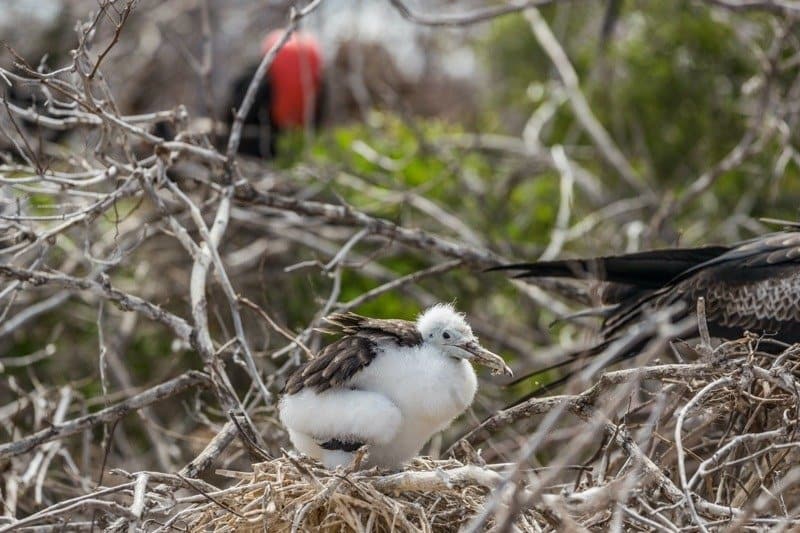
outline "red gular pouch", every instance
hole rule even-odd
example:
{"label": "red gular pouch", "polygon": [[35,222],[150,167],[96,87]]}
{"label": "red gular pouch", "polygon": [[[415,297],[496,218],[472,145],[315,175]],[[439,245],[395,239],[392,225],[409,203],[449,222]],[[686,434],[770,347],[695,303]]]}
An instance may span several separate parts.
{"label": "red gular pouch", "polygon": [[[320,47],[316,39],[308,34],[296,31],[279,51],[273,62],[267,75],[270,83],[271,95],[270,109],[271,121],[279,130],[295,128],[303,128],[310,123],[314,123],[318,113],[318,98],[322,89],[322,71],[323,65]],[[284,36],[285,30],[274,30],[267,35],[262,43],[262,51],[265,55]]]}

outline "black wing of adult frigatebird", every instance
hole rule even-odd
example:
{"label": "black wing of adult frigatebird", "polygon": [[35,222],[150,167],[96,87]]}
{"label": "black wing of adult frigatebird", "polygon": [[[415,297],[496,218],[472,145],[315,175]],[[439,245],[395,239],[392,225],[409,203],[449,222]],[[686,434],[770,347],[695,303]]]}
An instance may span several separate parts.
{"label": "black wing of adult frigatebird", "polygon": [[605,319],[601,335],[606,339],[618,336],[623,330],[640,319],[644,312],[681,302],[686,304],[684,315],[695,312],[698,298],[703,297],[705,301],[706,317],[711,335],[726,338],[737,338],[747,331],[768,335],[779,340],[792,343],[800,341],[800,232],[778,232],[742,242],[734,246],[727,252],[686,270],[662,288],[638,299],[621,303],[617,311]]}
{"label": "black wing of adult frigatebird", "polygon": [[[651,313],[678,304],[682,304],[682,311],[671,318],[674,322],[695,314],[698,297],[704,297],[706,304],[706,317],[711,335],[726,338],[737,338],[747,331],[762,333],[784,342],[800,342],[800,232],[788,231],[762,236],[727,247],[720,246],[686,249],[663,250],[597,258],[508,265],[499,269],[522,270],[517,277],[537,277],[550,276],[591,279],[611,282],[631,290],[618,292],[616,299],[607,299],[616,305],[606,314],[600,333],[601,343],[596,347],[574,354],[564,364],[597,354],[609,343],[624,337],[626,331]],[[641,340],[615,356],[608,364],[634,356],[651,340],[652,336]],[[518,381],[543,373],[539,370],[520,377]],[[696,336],[696,331],[690,331],[685,337]]]}

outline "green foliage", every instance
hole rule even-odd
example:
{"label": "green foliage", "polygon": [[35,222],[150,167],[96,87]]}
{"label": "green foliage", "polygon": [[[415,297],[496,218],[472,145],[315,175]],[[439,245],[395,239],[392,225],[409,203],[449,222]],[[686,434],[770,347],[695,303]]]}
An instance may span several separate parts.
{"label": "green foliage", "polygon": [[[578,74],[590,105],[635,166],[642,168],[655,180],[674,184],[693,177],[726,154],[737,142],[746,127],[745,109],[741,109],[741,86],[758,70],[751,51],[727,21],[714,18],[708,6],[685,2],[645,2],[623,9],[609,47],[600,46],[599,24],[604,11],[590,8],[570,11],[567,21],[554,28]],[[550,78],[553,68],[536,41],[524,17],[517,16],[496,20],[488,38],[480,47],[496,82],[491,88],[495,103],[527,115],[537,106],[527,91],[530,85]],[[576,136],[571,111],[562,107],[547,132],[547,144],[568,143]],[[754,17],[752,31],[763,34],[768,29]],[[524,123],[518,120],[511,125],[518,128]]]}
{"label": "green foliage", "polygon": [[692,3],[676,2],[650,2],[645,9],[628,14],[620,24],[627,27],[611,48],[609,61],[616,66],[610,88],[605,87],[601,94],[607,95],[608,106],[597,106],[608,123],[620,122],[615,131],[630,150],[646,161],[651,173],[656,179],[671,182],[692,178],[708,167],[709,163],[721,159],[738,141],[746,127],[745,110],[740,108],[742,86],[756,71],[751,52],[737,37],[734,29],[723,21],[713,19],[707,6]]}
{"label": "green foliage", "polygon": [[[418,121],[413,129],[395,116],[381,114],[372,128],[362,124],[339,128],[319,139],[312,149],[315,163],[321,167],[335,165],[344,173],[348,173],[392,191],[409,191],[424,196],[464,222],[466,226],[497,233],[498,238],[509,239],[522,245],[534,242],[544,243],[553,223],[558,203],[558,178],[550,172],[520,180],[511,180],[515,167],[499,167],[493,158],[478,152],[426,150],[425,144],[433,140],[455,136],[464,133],[459,127],[436,122]],[[366,209],[379,204],[374,200],[381,197],[381,191],[344,187],[335,179],[331,185],[336,193],[357,207]],[[380,209],[371,214],[397,219],[410,209],[406,204],[380,202]],[[367,143],[376,158],[366,158],[353,148],[354,143]],[[389,169],[381,165],[384,158],[391,160],[393,168]],[[472,189],[465,194],[466,187]]]}
{"label": "green foliage", "polygon": [[[529,113],[534,108],[535,98],[528,94],[529,87],[533,84],[543,83],[550,79],[554,70],[550,60],[536,41],[529,24],[521,14],[496,19],[492,24],[486,38],[477,43],[477,50],[490,71],[492,81],[490,99],[494,108],[501,112],[507,111]],[[569,17],[556,17],[554,8],[541,9],[542,16],[552,23],[557,18],[560,39],[570,57],[573,66],[581,77],[587,73],[597,55],[597,34],[594,30],[595,22],[602,13],[591,6],[585,5],[577,9],[569,9]]]}

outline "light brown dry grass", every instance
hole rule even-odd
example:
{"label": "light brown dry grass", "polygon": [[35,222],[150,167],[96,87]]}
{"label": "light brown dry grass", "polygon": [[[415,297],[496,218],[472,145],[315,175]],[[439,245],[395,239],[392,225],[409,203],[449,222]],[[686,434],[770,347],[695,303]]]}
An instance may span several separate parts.
{"label": "light brown dry grass", "polygon": [[[402,473],[384,474],[375,471],[349,472],[344,469],[333,472],[324,469],[318,463],[303,457],[284,456],[273,460],[255,465],[252,473],[241,473],[239,480],[233,487],[184,513],[183,520],[190,530],[217,531],[267,531],[271,532],[310,531],[330,532],[351,531],[409,531],[456,531],[482,510],[490,493],[490,486],[499,481],[500,476],[492,470],[463,464],[454,460],[415,459]],[[517,519],[524,524],[531,517],[528,512]]]}

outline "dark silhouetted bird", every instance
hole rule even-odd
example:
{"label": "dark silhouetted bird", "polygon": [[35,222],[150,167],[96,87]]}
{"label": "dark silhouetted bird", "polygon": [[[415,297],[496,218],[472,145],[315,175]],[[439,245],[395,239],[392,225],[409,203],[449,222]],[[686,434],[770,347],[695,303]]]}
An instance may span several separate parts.
{"label": "dark silhouetted bird", "polygon": [[[316,39],[308,33],[295,32],[278,52],[265,77],[258,85],[255,101],[245,118],[239,152],[256,157],[271,158],[276,154],[277,139],[282,132],[291,129],[301,129],[307,126],[318,127],[322,119],[324,98],[323,59],[321,49]],[[229,130],[234,118],[234,110],[240,107],[250,83],[257,69],[258,63],[247,68],[233,81],[225,114]],[[283,36],[284,30],[275,30],[267,35],[262,44],[262,53],[266,54]]]}
{"label": "dark silhouetted bird", "polygon": [[[517,270],[516,278],[555,277],[604,281],[600,296],[603,307],[596,313],[601,316],[600,341],[596,346],[576,355],[596,355],[625,334],[629,327],[639,323],[651,313],[678,304],[683,304],[672,320],[676,322],[696,314],[698,298],[704,297],[706,319],[711,336],[727,339],[740,338],[745,330],[787,343],[800,342],[800,231],[786,231],[770,234],[728,246],[664,249],[614,256],[504,265],[491,270]],[[629,346],[611,362],[634,356],[652,339],[644,338]],[[687,338],[696,337],[698,333],[696,328]]]}
{"label": "dark silhouetted bird", "polygon": [[[277,140],[283,132],[293,129],[301,130],[308,126],[318,128],[321,123],[326,92],[323,77],[323,59],[320,46],[314,37],[307,33],[295,32],[278,51],[264,78],[258,83],[253,103],[244,118],[238,153],[265,159],[272,159],[277,154]],[[224,116],[224,121],[216,122],[207,118],[200,118],[191,122],[187,131],[209,136],[215,146],[224,151],[234,122],[236,110],[241,107],[248,88],[258,68],[258,62],[247,67],[231,84],[227,102],[220,116]],[[173,140],[177,133],[173,122],[157,122],[152,130],[155,135],[166,140]],[[266,53],[282,39],[285,30],[275,30],[267,35],[262,44],[262,54]]]}

